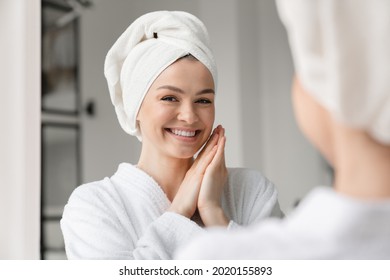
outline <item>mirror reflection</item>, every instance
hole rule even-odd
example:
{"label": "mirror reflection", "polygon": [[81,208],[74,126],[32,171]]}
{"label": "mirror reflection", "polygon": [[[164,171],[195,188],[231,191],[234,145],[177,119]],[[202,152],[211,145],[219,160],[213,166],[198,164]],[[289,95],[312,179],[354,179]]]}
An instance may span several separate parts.
{"label": "mirror reflection", "polygon": [[[114,173],[121,161],[136,164],[141,151],[141,145],[135,137],[130,137],[124,133],[118,123],[109,95],[106,81],[103,75],[104,60],[108,50],[130,23],[143,14],[158,10],[180,10],[189,12],[200,18],[208,27],[218,67],[219,77],[216,98],[216,124],[222,123],[226,130],[226,162],[228,166],[254,168],[274,182],[279,191],[279,201],[282,209],[286,214],[311,187],[331,180],[331,173],[321,156],[303,138],[295,125],[289,93],[293,68],[286,35],[276,12],[274,1],[195,1],[168,0],[156,1],[133,0],[123,1],[42,0],[43,31],[42,36],[42,87],[43,163],[42,250],[42,258],[64,258],[63,241],[59,231],[58,220],[72,190],[82,183],[99,180]],[[218,16],[222,9],[227,17]]]}

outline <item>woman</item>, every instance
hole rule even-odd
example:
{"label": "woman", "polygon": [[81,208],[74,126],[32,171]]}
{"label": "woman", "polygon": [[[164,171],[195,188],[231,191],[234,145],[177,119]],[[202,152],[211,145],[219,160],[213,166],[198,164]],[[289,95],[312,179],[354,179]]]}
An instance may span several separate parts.
{"label": "woman", "polygon": [[[112,177],[80,186],[74,191],[65,208],[61,223],[68,259],[170,259],[175,250],[203,231],[203,227],[221,226],[229,229],[253,223],[267,216],[281,214],[277,201],[277,191],[271,183],[255,171],[243,169],[227,169],[224,161],[225,132],[222,126],[218,126],[210,137],[214,121],[215,107],[216,66],[209,45],[207,31],[201,21],[189,13],[160,11],[147,14],[136,20],[121,36],[106,55],[105,72],[112,100],[121,126],[128,134],[137,136],[142,142],[141,155],[136,166],[126,163],[120,164],[118,170]],[[204,146],[195,160],[194,155]]]}
{"label": "woman", "polygon": [[278,7],[280,16],[288,32],[296,73],[292,89],[294,110],[297,122],[302,131],[335,169],[334,187],[315,187],[290,215],[281,221],[269,219],[250,229],[232,233],[218,232],[195,241],[178,254],[178,258],[201,259],[377,259],[390,259],[390,84],[389,80],[390,66],[390,2],[380,0],[362,1],[352,0],[278,0]]}

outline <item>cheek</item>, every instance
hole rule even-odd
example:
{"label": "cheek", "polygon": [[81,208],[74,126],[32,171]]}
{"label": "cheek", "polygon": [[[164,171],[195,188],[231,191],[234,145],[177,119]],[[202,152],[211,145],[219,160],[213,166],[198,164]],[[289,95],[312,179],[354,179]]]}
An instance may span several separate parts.
{"label": "cheek", "polygon": [[296,83],[294,83],[293,94],[293,102],[296,119],[299,127],[303,133],[308,139],[321,153],[331,164],[332,162],[333,155],[332,148],[332,132],[329,121],[329,115],[326,110],[315,101],[314,98]]}
{"label": "cheek", "polygon": [[310,138],[310,129],[308,126],[307,120],[308,116],[307,112],[307,108],[304,103],[304,101],[302,98],[302,92],[301,92],[299,87],[295,86],[293,88],[292,100],[294,109],[294,112],[295,118],[300,129],[305,135],[306,136]]}
{"label": "cheek", "polygon": [[319,124],[319,107],[309,95],[304,90],[297,79],[293,85],[292,95],[294,110],[295,117],[297,122],[300,129],[305,135],[310,140],[316,144],[317,140],[317,134],[321,133],[321,127]]}
{"label": "cheek", "polygon": [[157,125],[161,125],[164,121],[171,119],[174,114],[172,109],[165,106],[161,106],[158,104],[149,103],[142,106],[138,115],[137,119],[140,123],[141,127],[144,125],[153,126],[153,124]]}
{"label": "cheek", "polygon": [[210,134],[214,123],[215,117],[215,108],[213,107],[208,109],[203,112],[202,111],[201,117],[202,121],[206,127],[206,129],[210,130]]}

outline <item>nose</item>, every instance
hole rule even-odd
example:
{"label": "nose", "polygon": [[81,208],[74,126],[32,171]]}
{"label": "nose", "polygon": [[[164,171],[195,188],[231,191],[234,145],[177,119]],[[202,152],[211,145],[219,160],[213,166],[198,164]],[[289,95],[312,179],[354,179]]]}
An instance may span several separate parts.
{"label": "nose", "polygon": [[191,103],[192,104],[182,104],[179,109],[178,116],[177,115],[178,120],[183,121],[189,124],[191,124],[196,123],[199,119],[198,114],[197,116],[196,108],[193,107],[195,106]]}

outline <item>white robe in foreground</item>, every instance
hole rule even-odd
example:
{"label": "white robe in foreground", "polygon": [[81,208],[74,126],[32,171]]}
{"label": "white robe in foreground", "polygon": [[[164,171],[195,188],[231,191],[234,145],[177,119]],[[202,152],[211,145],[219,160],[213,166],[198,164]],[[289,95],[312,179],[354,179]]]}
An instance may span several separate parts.
{"label": "white robe in foreground", "polygon": [[[172,259],[173,253],[177,248],[186,244],[205,229],[193,221],[173,212],[165,212],[170,207],[170,202],[163,191],[154,179],[141,170],[130,164],[122,163],[112,177],[80,186],[72,194],[64,210],[61,226],[65,242],[66,251],[68,259]],[[277,192],[273,184],[264,177],[254,170],[242,169],[228,169],[228,179],[222,199],[222,206],[226,214],[230,218],[229,229],[235,228],[239,225],[249,225],[269,216],[282,216],[277,199]]]}
{"label": "white robe in foreground", "polygon": [[283,219],[267,219],[248,229],[226,232],[218,231],[210,232],[201,236],[194,241],[177,252],[174,258],[183,259],[390,259],[390,200],[385,200],[374,202],[370,202],[354,199],[337,193],[331,188],[320,187],[315,189],[304,199],[293,213]]}

